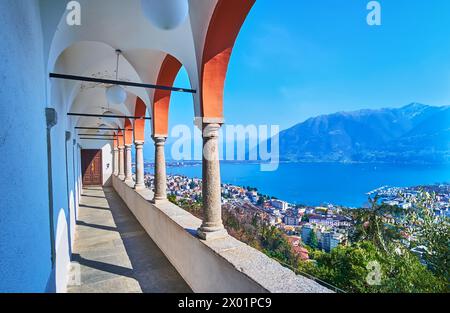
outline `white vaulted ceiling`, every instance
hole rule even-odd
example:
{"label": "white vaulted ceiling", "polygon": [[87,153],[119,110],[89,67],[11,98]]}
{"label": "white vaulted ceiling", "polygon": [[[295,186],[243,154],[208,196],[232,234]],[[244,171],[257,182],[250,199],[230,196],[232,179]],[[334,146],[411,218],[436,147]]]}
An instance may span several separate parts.
{"label": "white vaulted ceiling", "polygon": [[[116,55],[114,50],[119,49],[123,52],[120,62],[119,80],[155,84],[162,63],[166,55],[170,54],[178,59],[187,70],[193,90],[198,88],[199,65],[202,58],[203,47],[210,20],[218,0],[189,0],[190,11],[188,17],[181,26],[172,30],[162,30],[155,27],[146,18],[141,10],[140,0],[79,0],[81,7],[81,26],[69,26],[66,22],[66,1],[56,0],[40,0],[44,36],[46,44],[48,72],[111,79],[115,78]],[[50,101],[63,101],[68,112],[102,114],[108,106],[105,94],[105,85],[50,79],[48,91],[51,96]],[[147,106],[148,116],[152,114],[150,109],[153,98],[154,90],[130,87],[125,87],[128,97],[124,105],[115,106],[109,105],[109,111],[120,114],[133,115],[136,97],[140,97]],[[99,119],[87,118],[73,119],[75,126],[97,126]],[[123,121],[115,120],[104,121],[99,122],[123,127]],[[194,97],[195,112],[199,111],[198,105],[199,101],[197,93]]]}

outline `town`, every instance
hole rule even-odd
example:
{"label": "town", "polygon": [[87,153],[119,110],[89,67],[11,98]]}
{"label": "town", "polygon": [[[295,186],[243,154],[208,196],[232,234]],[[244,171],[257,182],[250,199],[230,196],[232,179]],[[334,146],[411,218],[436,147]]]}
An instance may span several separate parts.
{"label": "town", "polygon": [[435,214],[450,217],[450,184],[437,184],[433,185],[410,187],[394,187],[384,186],[367,193],[368,196],[377,195],[383,203],[393,206],[397,206],[403,209],[410,209],[417,200],[419,194],[423,191],[430,193],[434,193],[436,196],[436,200],[431,204]]}
{"label": "town", "polygon": [[[331,204],[320,206],[308,206],[292,204],[276,198],[260,194],[256,188],[222,184],[222,204],[224,209],[235,216],[239,221],[249,221],[256,215],[267,225],[275,226],[286,234],[294,252],[303,260],[309,259],[308,252],[305,246],[329,252],[339,245],[345,245],[349,243],[349,233],[353,225],[353,221],[346,213],[350,209],[345,207]],[[412,207],[417,197],[418,193],[422,190],[435,193],[437,201],[433,204],[434,214],[449,216],[450,206],[450,184],[437,185],[420,187],[404,187],[406,188],[384,186],[367,193],[368,197],[377,195],[382,203],[393,206],[397,206],[406,210]],[[179,175],[168,176],[168,194],[175,199],[193,202],[200,202],[202,198],[202,180],[198,178],[191,178]],[[144,180],[149,188],[153,188],[153,176],[147,173]]]}

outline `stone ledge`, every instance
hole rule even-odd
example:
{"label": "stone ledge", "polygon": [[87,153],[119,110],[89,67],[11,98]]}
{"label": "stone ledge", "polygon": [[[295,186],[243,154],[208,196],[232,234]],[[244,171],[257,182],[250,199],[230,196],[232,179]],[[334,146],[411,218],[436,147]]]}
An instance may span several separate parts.
{"label": "stone ledge", "polygon": [[244,292],[299,293],[327,293],[333,292],[312,280],[296,274],[259,251],[228,235],[223,238],[205,241],[197,237],[196,232],[202,221],[170,202],[155,204],[150,202],[154,193],[148,189],[137,191],[114,176],[113,181],[114,188],[133,213],[152,239],[159,247],[184,279],[195,292],[229,292],[233,293]]}

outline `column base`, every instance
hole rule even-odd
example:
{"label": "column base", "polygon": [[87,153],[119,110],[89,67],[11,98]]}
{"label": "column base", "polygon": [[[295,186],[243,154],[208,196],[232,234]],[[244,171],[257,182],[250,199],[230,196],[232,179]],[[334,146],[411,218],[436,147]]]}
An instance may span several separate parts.
{"label": "column base", "polygon": [[146,189],[146,188],[145,184],[135,184],[134,189],[138,191]]}
{"label": "column base", "polygon": [[152,203],[156,204],[163,203],[167,203],[169,200],[168,201],[167,197],[155,197],[152,201]]}
{"label": "column base", "polygon": [[224,238],[228,236],[228,233],[226,229],[224,228],[218,230],[212,231],[206,231],[201,228],[200,227],[197,231],[197,233],[198,237],[204,240],[211,240]]}
{"label": "column base", "polygon": [[118,178],[123,181],[124,179],[125,181],[125,175],[118,175]]}

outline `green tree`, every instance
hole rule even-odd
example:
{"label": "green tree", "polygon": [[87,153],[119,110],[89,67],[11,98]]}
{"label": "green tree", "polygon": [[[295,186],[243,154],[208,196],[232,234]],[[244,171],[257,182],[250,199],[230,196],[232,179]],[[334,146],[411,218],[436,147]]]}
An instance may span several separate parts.
{"label": "green tree", "polygon": [[171,195],[167,195],[169,196],[167,197],[170,202],[176,205],[178,205],[177,199],[175,195],[169,194]]}
{"label": "green tree", "polygon": [[229,213],[224,213],[224,225],[227,229],[230,228],[234,230],[238,230],[242,227],[241,226],[238,219],[233,215]]}
{"label": "green tree", "polygon": [[350,213],[355,224],[353,233],[351,235],[352,242],[365,241],[371,241],[377,248],[381,249],[385,252],[389,251],[389,245],[394,242],[400,239],[400,234],[402,229],[401,224],[398,224],[394,216],[404,213],[402,209],[398,207],[378,203],[380,197],[376,196],[373,199],[369,198],[370,207],[352,210]]}
{"label": "green tree", "polygon": [[276,259],[281,262],[290,266],[297,267],[297,257],[293,252],[290,244],[286,238],[285,234],[274,226],[263,226],[261,233],[261,244],[264,253],[271,257]]}
{"label": "green tree", "polygon": [[428,264],[429,268],[437,275],[450,282],[450,276],[449,272],[450,266],[450,226],[449,219],[444,216],[436,216],[432,208],[433,204],[437,202],[436,194],[422,191],[417,198],[413,209],[409,211],[407,218],[408,224],[408,232],[417,236],[417,244],[426,247],[427,252],[423,256],[424,261]]}
{"label": "green tree", "polygon": [[427,267],[422,264],[417,256],[411,253],[408,249],[400,247],[401,248],[396,248],[397,252],[383,255],[383,260],[381,260],[382,270],[384,273],[382,283],[377,291],[384,292],[420,293],[432,293],[449,292],[448,288],[448,284],[445,279],[435,275]]}
{"label": "green tree", "polygon": [[257,201],[257,205],[260,206],[264,204],[265,200],[266,199],[262,196],[259,196],[258,200]]}
{"label": "green tree", "polygon": [[[315,262],[300,262],[298,268],[301,271],[306,272],[348,292],[357,293],[372,293],[376,292],[395,293],[428,292],[444,292],[448,291],[445,281],[437,277],[423,265],[420,262],[417,257],[405,249],[390,253],[386,253],[382,250],[378,249],[372,242],[366,241],[362,241],[349,246],[340,246],[327,253],[320,251],[312,251],[310,256]],[[372,261],[379,265],[379,281],[371,282],[366,278],[369,278],[373,269],[367,267]]]}
{"label": "green tree", "polygon": [[314,249],[317,249],[319,245],[318,243],[318,239],[316,234],[314,230],[312,230],[310,235],[309,242],[309,246]]}

